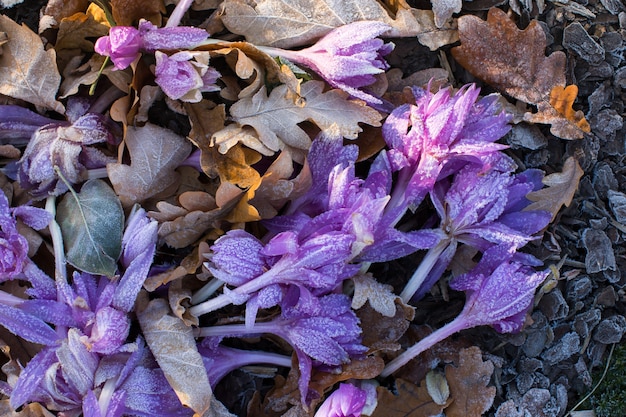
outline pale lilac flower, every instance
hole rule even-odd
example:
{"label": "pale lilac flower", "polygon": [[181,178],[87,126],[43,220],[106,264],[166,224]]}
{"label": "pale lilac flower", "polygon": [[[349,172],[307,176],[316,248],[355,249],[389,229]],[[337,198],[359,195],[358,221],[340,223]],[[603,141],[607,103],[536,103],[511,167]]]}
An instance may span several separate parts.
{"label": "pale lilac flower", "polygon": [[87,113],[71,123],[67,122],[62,122],[46,125],[36,130],[18,163],[18,181],[21,187],[29,191],[34,198],[41,199],[51,195],[61,195],[68,189],[55,170],[55,166],[70,184],[77,184],[87,179],[88,169],[101,168],[114,159],[105,155],[91,145],[107,142],[115,143],[116,139],[109,127],[108,123],[102,115],[93,113]]}
{"label": "pale lilac flower", "polygon": [[375,75],[383,73],[390,67],[383,57],[390,53],[394,47],[394,43],[386,43],[377,37],[391,28],[387,24],[375,21],[358,21],[334,29],[319,40],[312,46],[298,51],[294,51],[263,47],[262,50],[266,51],[271,55],[280,56],[311,69],[327,81],[331,86],[344,90],[352,96],[368,103],[380,105],[383,101],[363,89],[376,81]]}
{"label": "pale lilac flower", "polygon": [[320,297],[303,297],[295,286],[289,292],[281,304],[282,310],[281,316],[267,322],[256,323],[252,329],[242,324],[207,327],[198,329],[195,336],[216,337],[239,337],[247,335],[267,333],[281,337],[293,347],[297,357],[300,374],[299,386],[303,403],[308,403],[309,385],[312,367],[316,364],[330,366],[338,366],[349,363],[352,358],[362,356],[368,349],[361,344],[360,336],[362,331],[359,320],[350,306],[352,301],[344,294],[331,294]]}
{"label": "pale lilac flower", "polygon": [[486,251],[477,266],[468,273],[456,277],[449,283],[452,289],[466,292],[466,302],[463,310],[455,319],[418,342],[393,360],[386,366],[380,376],[387,377],[416,356],[453,334],[459,331],[482,325],[490,325],[501,333],[519,332],[523,326],[526,314],[532,305],[536,288],[543,283],[549,274],[549,270],[537,272],[525,265],[511,260],[512,255],[506,247],[496,246]]}
{"label": "pale lilac flower", "polygon": [[141,52],[152,52],[159,50],[192,49],[206,39],[209,35],[205,30],[193,27],[176,27],[158,28],[150,22],[143,20],[139,23],[138,28],[122,26],[115,26],[110,29],[108,36],[101,37],[96,41],[94,50],[101,55],[109,56],[118,70],[126,69],[133,61],[139,57]]}
{"label": "pale lilac flower", "polygon": [[23,107],[12,105],[0,105],[0,143],[5,144],[11,144],[17,146],[26,145],[35,131],[44,125],[56,122],[55,120],[44,117]]}
{"label": "pale lilac flower", "polygon": [[349,383],[341,383],[338,389],[333,392],[323,403],[316,412],[315,417],[360,417],[367,399],[367,393],[363,390]]}
{"label": "pale lilac flower", "polygon": [[175,100],[179,99],[188,102],[199,102],[202,98],[202,92],[206,92],[219,91],[220,88],[215,84],[220,75],[214,68],[208,66],[209,57],[208,53],[195,53],[187,51],[178,52],[170,56],[157,50],[155,53],[156,61],[155,76],[156,74],[156,82],[167,96]]}
{"label": "pale lilac flower", "polygon": [[508,147],[494,142],[503,136],[511,128],[507,123],[511,117],[500,110],[496,95],[488,96],[477,101],[479,91],[473,84],[462,88],[453,95],[447,88],[435,93],[415,87],[413,91],[416,101],[415,105],[402,105],[391,113],[383,126],[383,136],[390,149],[388,153],[388,159],[393,170],[399,171],[388,210],[391,223],[396,222],[409,208],[416,207],[433,187],[438,179],[450,175],[469,162],[479,164],[486,172],[495,165],[504,165],[499,170],[515,169],[513,162],[499,151]]}

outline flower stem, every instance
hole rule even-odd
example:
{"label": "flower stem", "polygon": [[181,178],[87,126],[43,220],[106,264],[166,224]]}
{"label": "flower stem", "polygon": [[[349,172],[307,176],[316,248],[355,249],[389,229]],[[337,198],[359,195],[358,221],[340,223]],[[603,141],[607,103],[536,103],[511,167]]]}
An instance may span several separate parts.
{"label": "flower stem", "polygon": [[178,4],[175,7],[165,26],[166,27],[175,27],[179,25],[184,15],[190,7],[194,0],[179,0]]}
{"label": "flower stem", "polygon": [[214,278],[197,291],[193,295],[191,299],[191,304],[195,305],[201,303],[205,301],[216,291],[223,286],[224,282],[220,280]]}
{"label": "flower stem", "polygon": [[404,288],[400,296],[404,303],[408,303],[424,282],[437,261],[446,248],[451,244],[451,238],[444,238],[437,245],[429,249],[419,266],[413,274]]}
{"label": "flower stem", "polygon": [[420,354],[451,335],[467,328],[467,324],[462,315],[460,315],[452,321],[441,328],[435,331],[428,336],[418,342],[387,364],[379,376],[388,377],[414,358]]}
{"label": "flower stem", "polygon": [[55,281],[67,282],[67,278],[66,261],[64,253],[64,249],[63,240],[60,227],[56,221],[56,200],[55,196],[49,196],[46,201],[45,209],[52,214],[52,219],[49,225],[49,230],[52,238],[55,261]]}

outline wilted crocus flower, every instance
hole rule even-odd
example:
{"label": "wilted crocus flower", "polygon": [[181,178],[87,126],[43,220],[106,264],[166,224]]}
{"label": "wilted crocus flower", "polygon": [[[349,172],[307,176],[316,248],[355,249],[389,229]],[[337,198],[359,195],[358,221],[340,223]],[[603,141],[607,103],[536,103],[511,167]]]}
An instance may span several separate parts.
{"label": "wilted crocus flower", "polygon": [[21,187],[29,191],[34,198],[41,199],[51,195],[59,195],[69,190],[55,170],[56,167],[70,184],[77,184],[87,179],[87,170],[104,167],[108,163],[114,161],[114,158],[108,157],[98,150],[90,145],[106,142],[115,143],[115,138],[102,114],[88,113],[77,119],[74,123],[62,122],[46,125],[35,131],[18,164],[18,181]]}
{"label": "wilted crocus flower", "polygon": [[[536,234],[549,224],[552,215],[545,211],[523,211],[531,202],[524,197],[529,193],[541,188],[543,173],[538,170],[528,170],[516,175],[495,170],[484,173],[482,167],[475,165],[467,165],[455,174],[452,184],[446,180],[439,181],[431,193],[431,199],[442,221],[438,230],[441,237],[439,243],[428,252],[400,295],[406,303],[416,294],[417,299],[423,296],[441,276],[455,254],[458,243],[463,243],[483,252],[493,245],[504,245],[510,253],[514,253],[529,242],[537,238]],[[535,260],[534,265],[540,265],[541,261]]]}
{"label": "wilted crocus flower", "polygon": [[142,51],[151,52],[159,50],[192,49],[208,37],[208,33],[203,29],[192,27],[174,27],[158,28],[150,22],[143,20],[139,23],[138,28],[122,26],[115,26],[110,29],[108,36],[101,37],[96,41],[94,50],[101,55],[109,56],[117,69],[121,70],[126,68],[139,56]]}
{"label": "wilted crocus flower", "polygon": [[363,390],[349,383],[341,383],[338,389],[333,392],[323,403],[316,412],[315,417],[360,417],[367,399],[367,393]]}
{"label": "wilted crocus flower", "polygon": [[490,325],[501,333],[507,333],[520,331],[525,321],[526,313],[532,305],[536,288],[541,285],[549,274],[549,270],[537,272],[525,265],[510,260],[512,256],[506,247],[497,246],[487,249],[478,265],[468,273],[456,277],[449,283],[452,289],[466,292],[466,300],[464,308],[460,314],[452,321],[423,339],[390,362],[384,369],[380,376],[387,377],[416,356],[453,334],[459,331],[482,325]]}
{"label": "wilted crocus flower", "polygon": [[432,189],[438,178],[450,175],[468,162],[477,163],[487,171],[494,164],[514,164],[499,151],[508,147],[494,142],[508,132],[509,115],[501,111],[497,103],[497,96],[491,95],[477,101],[480,92],[473,84],[462,88],[453,95],[447,88],[435,93],[415,87],[413,91],[416,101],[415,105],[402,105],[391,113],[383,126],[383,136],[389,147],[388,158],[393,170],[399,172],[387,211],[390,216],[390,222],[395,223],[409,208],[417,206]]}
{"label": "wilted crocus flower", "polygon": [[220,91],[219,88],[215,83],[221,74],[213,68],[208,66],[209,58],[209,54],[206,52],[195,53],[187,51],[178,52],[170,56],[157,50],[155,53],[156,61],[155,73],[156,77],[155,81],[161,88],[166,95],[172,99],[179,99],[186,102],[199,102],[202,98],[202,92]]}
{"label": "wilted crocus flower", "polygon": [[313,361],[330,366],[337,366],[348,363],[353,358],[364,354],[368,348],[361,346],[359,320],[350,306],[352,301],[344,294],[331,294],[321,297],[309,297],[305,299],[298,294],[298,289],[294,288],[286,296],[283,303],[281,316],[267,322],[256,323],[252,329],[242,324],[207,327],[198,329],[195,336],[218,337],[238,337],[246,335],[266,333],[277,335],[285,340],[293,347],[298,359],[300,374],[299,386],[303,402],[306,402]]}
{"label": "wilted crocus flower", "polygon": [[375,74],[381,74],[390,67],[383,57],[390,53],[394,47],[394,43],[386,43],[377,37],[391,28],[387,24],[375,21],[358,21],[334,29],[310,47],[297,51],[285,50],[276,48],[262,47],[258,48],[274,56],[279,56],[310,68],[327,81],[331,86],[344,90],[352,96],[363,100],[370,104],[383,104],[382,100],[367,92],[362,88],[372,84],[376,81]]}

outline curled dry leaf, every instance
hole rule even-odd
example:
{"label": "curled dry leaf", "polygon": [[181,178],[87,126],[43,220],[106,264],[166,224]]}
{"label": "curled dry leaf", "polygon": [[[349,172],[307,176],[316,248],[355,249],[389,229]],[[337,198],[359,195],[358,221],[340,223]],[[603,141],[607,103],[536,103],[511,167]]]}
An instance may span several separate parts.
{"label": "curled dry leaf", "polygon": [[356,312],[360,320],[363,331],[362,338],[362,344],[367,346],[370,354],[379,351],[386,351],[390,352],[400,350],[401,346],[397,341],[406,333],[414,316],[414,308],[403,303],[398,296],[394,306],[395,311],[392,317],[383,316],[368,305],[365,305]]}
{"label": "curled dry leaf", "polygon": [[[60,21],[55,47],[57,54],[60,50],[67,49],[78,49],[85,52],[92,52],[94,45],[93,39],[108,35],[109,28],[103,24],[95,20],[93,16],[83,13],[77,13]],[[90,41],[88,38],[92,38]]]}
{"label": "curled dry leaf", "polygon": [[552,213],[552,220],[553,222],[558,212],[563,205],[569,206],[578,188],[579,182],[584,172],[574,157],[569,157],[564,163],[561,173],[554,173],[544,177],[542,181],[547,187],[540,190],[529,193],[526,197],[533,202],[524,210],[544,210]]}
{"label": "curled dry leaf", "polygon": [[166,12],[165,6],[163,0],[111,0],[110,3],[111,11],[116,24],[122,26],[136,26],[141,18],[148,20],[159,26],[161,26],[162,13]]}
{"label": "curled dry leaf", "polygon": [[494,364],[490,361],[483,361],[481,350],[474,346],[460,351],[458,366],[447,365],[445,371],[445,375],[450,388],[450,394],[453,400],[451,404],[447,407],[445,412],[447,417],[479,417],[491,407],[496,393],[496,387],[488,386],[492,374],[494,370]]}
{"label": "curled dry leaf", "polygon": [[[307,121],[313,122],[323,131],[333,128],[339,129],[339,134],[348,139],[355,139],[362,130],[358,123],[364,123],[379,127],[381,116],[376,110],[352,100],[348,100],[347,94],[335,89],[323,93],[324,83],[320,81],[309,81],[301,85],[302,102],[295,102],[286,85],[277,86],[268,97],[264,86],[254,96],[245,98],[234,104],[231,109],[231,116],[241,127],[250,126],[254,128],[267,153],[273,153],[287,146],[297,149],[307,150],[311,143],[310,136],[297,124]],[[215,144],[219,146],[221,137],[219,132],[213,136]]]}
{"label": "curled dry leaf", "polygon": [[264,0],[255,3],[254,7],[241,0],[226,0],[223,4],[222,22],[231,32],[243,35],[250,41],[260,45],[288,48],[310,44],[335,28],[352,22],[364,20],[381,21],[393,27],[388,36],[414,36],[421,31],[409,8],[398,8],[394,19],[377,0],[304,0],[296,2],[285,0]]}
{"label": "curled dry leaf", "polygon": [[57,68],[55,49],[45,51],[41,38],[24,25],[19,25],[6,16],[0,14],[0,32],[6,33],[8,40],[2,47],[2,54],[0,54],[0,93],[15,98],[24,100],[34,105],[53,110],[59,113],[64,113],[64,106],[55,99],[61,80],[61,76]]}
{"label": "curled dry leaf", "polygon": [[395,299],[399,297],[393,293],[393,287],[389,285],[381,284],[369,274],[362,274],[352,277],[354,285],[354,294],[352,300],[352,308],[357,310],[364,306],[366,302],[377,312],[386,317],[393,317],[396,313]]}
{"label": "curled dry leaf", "polygon": [[202,358],[197,349],[192,328],[185,325],[182,320],[171,315],[167,301],[163,299],[155,299],[148,302],[144,297],[139,302],[138,312],[137,314],[146,342],[170,384],[176,393],[181,403],[189,407],[201,417],[209,410],[211,404],[212,392]]}
{"label": "curled dry leaf", "polygon": [[148,123],[142,127],[129,126],[126,131],[125,142],[131,156],[131,166],[118,163],[107,164],[107,171],[110,180],[123,205],[128,206],[146,199],[164,190],[176,182],[179,176],[174,170],[190,154],[191,144],[184,138],[167,129]]}
{"label": "curled dry leaf", "polygon": [[555,135],[565,139],[580,139],[588,129],[588,125],[581,114],[571,110],[574,88],[566,87],[565,71],[566,57],[560,50],[545,57],[546,36],[538,21],[534,20],[523,30],[519,30],[514,22],[501,9],[493,8],[488,11],[487,21],[471,15],[462,16],[458,21],[461,45],[452,49],[453,57],[473,75],[512,97],[537,106],[539,114],[524,116],[529,121],[553,124],[551,132]]}
{"label": "curled dry leaf", "polygon": [[15,411],[9,402],[9,398],[4,400],[0,401],[0,415],[7,417],[54,417],[54,414],[48,411],[44,406],[39,403],[30,403],[20,408],[20,411]]}
{"label": "curled dry leaf", "polygon": [[398,378],[395,382],[398,395],[395,395],[385,388],[381,387],[377,387],[378,399],[378,404],[374,412],[370,417],[412,417],[435,416],[439,415],[444,409],[449,402],[440,405],[433,401],[424,382],[419,386]]}

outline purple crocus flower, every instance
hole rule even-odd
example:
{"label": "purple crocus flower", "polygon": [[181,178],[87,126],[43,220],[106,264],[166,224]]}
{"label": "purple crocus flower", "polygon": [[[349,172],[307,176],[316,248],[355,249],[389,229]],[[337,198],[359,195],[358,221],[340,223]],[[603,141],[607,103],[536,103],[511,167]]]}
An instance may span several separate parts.
{"label": "purple crocus flower", "polygon": [[122,26],[115,26],[110,29],[108,36],[101,37],[96,41],[94,50],[101,55],[109,56],[113,62],[116,69],[121,70],[125,69],[138,57],[142,51],[149,52],[161,50],[192,49],[210,36],[205,30],[193,27],[174,27],[158,28],[150,22],[143,20],[139,24],[138,28]]}
{"label": "purple crocus flower", "polygon": [[360,417],[367,400],[367,392],[349,383],[341,383],[338,389],[333,392],[322,404],[316,412],[315,417]]}
{"label": "purple crocus flower", "polygon": [[377,37],[391,28],[387,25],[377,21],[358,21],[334,29],[319,40],[312,46],[298,51],[284,50],[276,48],[262,47],[258,48],[274,56],[279,56],[310,68],[327,81],[331,86],[341,89],[356,98],[361,99],[369,104],[380,105],[384,103],[381,99],[363,90],[376,81],[375,75],[383,73],[390,67],[383,57],[393,51],[394,43],[386,43]]}
{"label": "purple crocus flower", "polygon": [[416,356],[453,334],[459,331],[482,325],[490,325],[501,333],[519,332],[523,326],[527,312],[532,305],[536,288],[543,283],[549,274],[549,270],[537,272],[525,265],[511,260],[511,255],[507,247],[495,246],[486,251],[477,266],[468,273],[456,277],[449,283],[452,289],[466,292],[466,303],[461,313],[452,321],[423,339],[408,349],[389,363],[384,369],[380,376],[387,377]]}
{"label": "purple crocus flower", "polygon": [[468,162],[478,163],[486,171],[494,165],[514,166],[511,160],[498,151],[508,147],[494,142],[505,134],[510,128],[507,124],[510,118],[506,113],[500,111],[497,101],[497,96],[493,95],[478,100],[479,91],[473,84],[462,88],[454,95],[447,89],[443,89],[433,95],[430,91],[414,87],[413,91],[416,101],[415,105],[402,105],[391,113],[383,126],[383,136],[390,149],[387,154],[393,171],[399,171],[387,212],[390,223],[395,224],[409,208],[416,207],[431,190],[439,178],[451,175]]}
{"label": "purple crocus flower", "polygon": [[219,87],[215,83],[221,74],[213,68],[208,66],[209,57],[209,53],[196,53],[185,51],[178,52],[170,56],[157,50],[155,53],[156,61],[155,76],[156,74],[156,82],[167,96],[175,100],[179,99],[188,102],[199,102],[202,98],[201,92],[219,91]]}
{"label": "purple crocus flower", "polygon": [[29,191],[34,198],[41,199],[51,195],[60,195],[67,191],[67,186],[60,179],[55,167],[59,170],[65,179],[72,184],[77,184],[87,179],[87,173],[89,169],[101,168],[114,159],[105,155],[97,149],[89,145],[107,142],[115,144],[116,140],[106,120],[101,114],[87,113],[78,118],[73,123],[63,122],[46,125],[35,131],[18,164],[18,181],[21,187]]}
{"label": "purple crocus flower", "polygon": [[368,349],[360,344],[361,330],[358,319],[350,306],[351,300],[343,294],[331,294],[321,297],[302,297],[295,287],[283,299],[281,316],[267,322],[256,323],[252,329],[243,324],[239,324],[199,328],[195,336],[216,337],[238,337],[246,335],[266,333],[277,335],[285,340],[293,347],[297,357],[300,374],[299,386],[303,403],[307,403],[308,387],[312,367],[315,363],[328,366],[339,366],[347,363],[353,358],[363,355]]}
{"label": "purple crocus flower", "polygon": [[[441,237],[439,243],[428,252],[400,296],[406,302],[413,298],[421,298],[441,276],[453,258],[459,243],[467,244],[482,252],[495,245],[503,245],[512,254],[531,241],[539,237],[535,235],[547,226],[551,219],[551,214],[544,211],[523,211],[531,202],[524,197],[530,192],[541,188],[543,173],[538,170],[528,170],[516,175],[506,172],[500,172],[495,169],[485,173],[481,167],[476,165],[467,165],[455,174],[452,184],[447,180],[438,181],[431,193],[433,204],[441,219],[441,223],[438,231]],[[534,265],[541,265],[540,261],[528,256],[524,259]]]}

